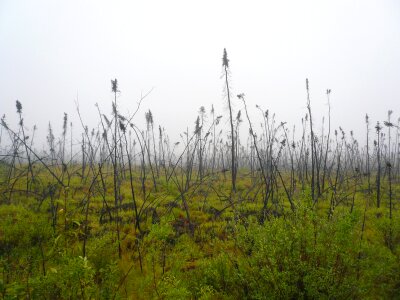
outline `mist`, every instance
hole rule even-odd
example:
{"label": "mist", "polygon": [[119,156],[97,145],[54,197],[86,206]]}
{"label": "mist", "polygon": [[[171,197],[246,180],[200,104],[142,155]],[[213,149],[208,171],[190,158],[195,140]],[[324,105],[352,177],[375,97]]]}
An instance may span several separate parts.
{"label": "mist", "polygon": [[[223,91],[222,68],[222,51],[226,47],[230,61],[232,94],[245,93],[250,113],[256,124],[260,114],[255,105],[276,114],[276,119],[298,127],[306,112],[305,78],[310,80],[311,102],[318,130],[328,112],[326,90],[332,89],[331,100],[332,128],[342,127],[346,132],[353,130],[357,138],[363,138],[365,113],[369,114],[372,122],[385,120],[390,108],[398,118],[397,103],[400,93],[397,87],[400,76],[400,4],[396,1],[262,1],[203,1],[198,3],[187,1],[115,1],[111,4],[107,1],[1,1],[0,6],[0,112],[10,124],[18,124],[15,105],[17,99],[22,103],[26,128],[38,127],[35,145],[40,148],[44,142],[49,121],[57,134],[61,132],[63,113],[67,113],[79,133],[82,129],[77,114],[78,104],[85,126],[96,127],[99,121],[95,103],[105,112],[111,112],[112,95],[110,79],[118,78],[120,90],[118,100],[121,111],[127,114],[134,112],[141,96],[152,91],[142,102],[133,121],[140,126],[145,126],[145,112],[151,109],[156,124],[164,127],[174,141],[179,141],[179,135],[188,128],[192,130],[200,107],[204,106],[208,113],[214,105],[217,114],[227,114]],[[233,102],[234,112],[243,109],[243,104],[235,98]]]}

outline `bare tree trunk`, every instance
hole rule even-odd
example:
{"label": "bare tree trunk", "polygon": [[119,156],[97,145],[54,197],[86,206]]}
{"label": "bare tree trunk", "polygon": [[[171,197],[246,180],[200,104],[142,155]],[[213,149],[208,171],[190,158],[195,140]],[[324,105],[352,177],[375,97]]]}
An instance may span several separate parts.
{"label": "bare tree trunk", "polygon": [[315,147],[314,134],[312,120],[311,107],[309,93],[309,83],[308,79],[306,79],[307,99],[307,106],[309,114],[310,120],[310,124],[311,144],[311,164],[312,162],[311,169],[311,194],[313,203],[315,204],[316,200],[315,195],[315,158],[314,145]]}
{"label": "bare tree trunk", "polygon": [[229,61],[227,57],[227,54],[226,49],[224,49],[223,62],[226,90],[230,117],[231,137],[231,168],[232,188],[233,192],[236,192],[236,173],[235,152],[235,137],[233,121],[232,110],[230,95],[230,91],[228,79],[228,75]]}

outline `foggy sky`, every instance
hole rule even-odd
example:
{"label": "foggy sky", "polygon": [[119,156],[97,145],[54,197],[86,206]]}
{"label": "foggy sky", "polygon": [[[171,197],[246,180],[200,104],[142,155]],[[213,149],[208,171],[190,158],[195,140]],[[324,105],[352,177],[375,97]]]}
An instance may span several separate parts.
{"label": "foggy sky", "polygon": [[[313,112],[318,127],[327,112],[326,89],[331,89],[332,127],[342,126],[347,132],[353,129],[357,137],[362,138],[364,134],[364,116],[369,113],[372,124],[385,120],[389,109],[393,110],[394,121],[400,116],[400,2],[394,1],[216,1],[152,1],[26,0],[0,0],[0,115],[6,114],[9,123],[17,128],[15,99],[22,102],[26,128],[31,128],[35,123],[39,130],[36,147],[45,141],[49,120],[57,135],[61,133],[63,113],[67,112],[76,127],[80,127],[75,107],[78,101],[84,123],[91,128],[99,122],[94,104],[98,103],[103,112],[110,114],[112,96],[110,80],[117,77],[121,92],[118,99],[121,113],[133,112],[141,95],[155,88],[144,101],[134,121],[144,129],[144,112],[151,108],[156,125],[161,124],[171,136],[171,142],[175,142],[188,125],[191,131],[201,105],[209,112],[213,103],[217,114],[227,115],[221,75],[223,49],[227,48],[231,69],[232,94],[245,93],[251,116],[256,124],[259,119],[256,104],[275,113],[278,121],[286,121],[290,125],[298,124],[306,112],[305,79],[309,77]],[[242,102],[234,98],[235,112],[243,108]]]}

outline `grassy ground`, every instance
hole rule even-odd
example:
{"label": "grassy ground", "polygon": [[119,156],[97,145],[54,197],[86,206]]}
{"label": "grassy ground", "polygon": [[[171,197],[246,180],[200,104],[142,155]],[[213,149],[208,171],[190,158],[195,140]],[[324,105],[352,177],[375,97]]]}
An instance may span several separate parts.
{"label": "grassy ground", "polygon": [[[345,185],[337,193],[335,211],[331,210],[332,192],[325,192],[314,206],[308,190],[297,188],[292,196],[296,208],[292,209],[281,186],[263,212],[263,187],[261,181],[250,177],[246,169],[239,172],[236,193],[232,195],[229,174],[207,175],[201,182],[194,179],[187,189],[182,190],[177,182],[184,179],[180,174],[167,182],[163,176],[157,179],[157,191],[149,177],[145,183],[145,194],[139,179],[139,172],[134,174],[135,203],[140,210],[140,231],[135,225],[134,206],[128,177],[120,182],[120,205],[116,208],[110,173],[104,179],[106,190],[97,182],[91,187],[90,177],[85,181],[73,174],[67,188],[56,184],[47,173],[38,171],[30,192],[26,193],[26,178],[19,178],[16,182],[6,183],[3,168],[2,203],[0,207],[0,295],[5,299],[218,299],[325,299],[363,299],[396,298],[400,293],[400,218],[398,199],[393,200],[393,217],[389,218],[388,190],[384,185],[382,207],[376,208],[375,193],[369,193],[363,184],[355,189]],[[398,194],[400,184],[394,184],[394,195]]]}

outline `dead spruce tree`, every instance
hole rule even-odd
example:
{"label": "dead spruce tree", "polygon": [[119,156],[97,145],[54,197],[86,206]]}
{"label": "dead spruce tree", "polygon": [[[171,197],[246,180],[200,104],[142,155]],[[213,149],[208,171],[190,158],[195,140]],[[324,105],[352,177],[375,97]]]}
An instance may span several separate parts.
{"label": "dead spruce tree", "polygon": [[379,121],[378,121],[376,126],[375,127],[377,135],[377,140],[376,144],[377,150],[377,172],[376,181],[377,195],[376,193],[377,201],[377,205],[378,209],[380,207],[381,199],[381,142],[380,144],[381,138],[380,136],[382,128],[380,125]]}
{"label": "dead spruce tree", "polygon": [[365,117],[366,127],[366,173],[368,180],[368,192],[371,193],[371,184],[370,180],[371,174],[370,167],[370,163],[369,144],[369,117],[367,113]]}
{"label": "dead spruce tree", "polygon": [[[19,121],[20,129],[22,133],[22,137],[24,141],[26,141],[24,144],[25,147],[26,157],[28,164],[28,168],[26,184],[26,194],[28,197],[29,185],[29,181],[33,182],[34,178],[33,169],[30,153],[30,152],[26,143],[29,138],[25,133],[23,120],[22,115],[22,104],[17,100],[16,99],[16,104],[17,112],[19,116]],[[30,175],[30,180],[29,178]]]}
{"label": "dead spruce tree", "polygon": [[225,48],[224,47],[223,58],[223,65],[222,63],[225,81],[225,89],[227,98],[230,117],[231,137],[231,171],[232,187],[232,191],[236,193],[236,173],[235,152],[236,154],[235,148],[236,150],[235,143],[235,136],[233,120],[232,109],[231,101],[230,96],[230,90],[228,77],[229,73],[229,60],[227,56],[227,52]]}
{"label": "dead spruce tree", "polygon": [[117,102],[118,84],[117,79],[111,81],[112,87],[112,91],[114,94],[113,110],[114,118],[113,146],[113,179],[114,195],[116,214],[116,219],[115,217],[116,223],[117,231],[118,249],[118,253],[120,259],[121,257],[122,250],[120,243],[120,236],[119,205],[119,195],[118,191],[119,191],[118,168],[118,156],[117,158],[118,143],[117,139],[118,135],[118,123]]}
{"label": "dead spruce tree", "polygon": [[313,126],[311,110],[310,96],[309,87],[309,82],[307,78],[306,80],[307,100],[307,107],[310,118],[310,132],[311,138],[310,136],[311,142],[311,150],[310,148],[311,154],[311,192],[312,200],[314,204],[316,203],[315,190],[315,164],[316,166],[315,157],[315,142]]}

